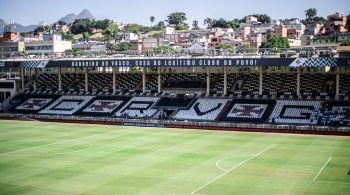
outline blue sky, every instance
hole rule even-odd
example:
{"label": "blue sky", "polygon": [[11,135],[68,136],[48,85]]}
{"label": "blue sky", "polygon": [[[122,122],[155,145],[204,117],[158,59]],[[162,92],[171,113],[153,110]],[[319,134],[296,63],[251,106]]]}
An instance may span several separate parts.
{"label": "blue sky", "polygon": [[129,23],[133,22],[144,24],[150,24],[149,18],[152,14],[156,17],[156,21],[165,20],[168,14],[175,11],[181,11],[186,13],[188,19],[187,23],[191,24],[196,18],[201,25],[205,17],[217,18],[221,17],[227,19],[241,18],[246,15],[254,13],[265,13],[269,15],[273,18],[288,18],[295,17],[304,18],[304,10],[311,7],[317,8],[320,16],[326,16],[336,11],[341,12],[346,14],[350,14],[350,0],[209,0],[122,0],[29,0],[0,0],[0,18],[7,20],[11,20],[26,25],[33,24],[37,24],[41,21],[51,24],[67,14],[72,13],[78,14],[81,10],[85,8],[92,12],[93,15],[99,19],[109,18],[118,22]]}

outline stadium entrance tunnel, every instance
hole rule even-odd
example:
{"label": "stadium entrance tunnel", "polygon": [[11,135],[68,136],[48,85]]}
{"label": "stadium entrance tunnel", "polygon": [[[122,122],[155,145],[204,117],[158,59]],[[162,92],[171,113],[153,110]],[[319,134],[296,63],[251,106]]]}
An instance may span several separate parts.
{"label": "stadium entrance tunnel", "polygon": [[68,140],[46,139],[39,139],[37,140],[20,140],[4,142],[3,141],[2,146],[0,149],[0,157],[11,156],[44,156],[59,155],[74,154],[88,150],[94,146],[90,142],[79,140]]}

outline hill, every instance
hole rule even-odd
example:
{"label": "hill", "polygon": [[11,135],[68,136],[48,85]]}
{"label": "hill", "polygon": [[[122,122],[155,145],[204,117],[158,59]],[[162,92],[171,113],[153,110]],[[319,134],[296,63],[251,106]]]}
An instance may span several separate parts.
{"label": "hill", "polygon": [[93,20],[95,20],[96,19],[89,10],[85,9],[84,9],[77,15],[73,13],[67,15],[59,19],[58,21],[63,21],[67,23],[71,23],[76,19],[83,19],[87,18]]}
{"label": "hill", "polygon": [[[93,20],[95,20],[96,19],[89,10],[85,9],[84,9],[77,15],[73,13],[69,14],[68,14],[56,21],[63,21],[67,23],[71,23],[76,19],[83,19],[87,18]],[[27,26],[16,23],[15,22],[16,28],[14,29],[18,32],[28,32],[33,31],[40,25],[29,25]],[[4,24],[5,26],[6,21],[0,18],[0,34],[2,34],[4,29]]]}

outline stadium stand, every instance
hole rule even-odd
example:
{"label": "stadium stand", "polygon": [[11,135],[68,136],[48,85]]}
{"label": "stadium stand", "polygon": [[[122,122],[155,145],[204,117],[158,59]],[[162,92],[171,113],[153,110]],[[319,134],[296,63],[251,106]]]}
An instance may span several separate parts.
{"label": "stadium stand", "polygon": [[118,111],[115,114],[116,117],[131,118],[141,118],[150,117],[157,112],[157,109],[152,108],[157,102],[160,98],[156,97],[133,97]]}
{"label": "stadium stand", "polygon": [[244,95],[245,94],[252,94],[259,91],[259,75],[254,73],[250,74],[245,74],[239,75],[237,79],[238,83],[237,87],[235,91],[242,91]]}
{"label": "stadium stand", "polygon": [[77,113],[80,115],[101,116],[112,116],[113,113],[117,110],[121,108],[130,98],[124,97],[116,97],[110,96],[108,97],[96,97],[88,104],[80,109],[80,112]]}
{"label": "stadium stand", "polygon": [[[88,76],[89,80],[88,81],[88,89],[91,91],[101,91],[105,89],[111,91],[113,83],[112,80],[112,73],[89,73]],[[63,73],[62,76],[62,88],[66,91],[72,90],[77,91],[80,89],[84,89],[85,81],[85,75],[81,73]],[[141,74],[118,74],[118,77],[116,77],[116,88],[122,90],[136,89],[140,89],[141,78]],[[37,90],[58,90],[58,78],[57,74],[49,73],[41,73],[36,80],[37,82]],[[33,90],[33,82],[30,86],[30,89]]]}
{"label": "stadium stand", "polygon": [[61,97],[44,109],[40,111],[39,112],[39,113],[44,114],[53,114],[68,115],[72,115],[76,112],[91,100],[94,96],[61,96]]}
{"label": "stadium stand", "polygon": [[[222,94],[223,94],[224,90],[224,83],[223,74],[221,74],[217,76],[218,78],[218,80],[213,87],[212,90],[213,93]],[[237,78],[237,75],[235,74],[228,74],[227,77],[227,88],[229,92],[233,92],[233,86]]]}
{"label": "stadium stand", "polygon": [[268,118],[270,114],[273,109],[276,102],[273,100],[232,100],[220,120],[221,121],[242,122],[260,123],[264,123]]}
{"label": "stadium stand", "polygon": [[154,107],[154,108],[171,109],[184,109],[188,108],[188,106],[192,103],[194,99],[193,97],[180,96],[176,95],[178,96],[164,97],[162,97],[157,103]]}
{"label": "stadium stand", "polygon": [[180,110],[175,114],[176,119],[185,120],[195,120],[214,121],[225,106],[226,104],[229,100],[227,99],[217,99],[199,98],[193,105],[190,109],[186,110]]}
{"label": "stadium stand", "polygon": [[166,74],[162,75],[163,77],[163,81],[162,81],[164,89],[165,88],[205,88],[206,74],[189,74],[179,73],[177,74]]}
{"label": "stadium stand", "polygon": [[324,109],[322,113],[321,124],[324,125],[334,125],[349,126],[350,124],[350,102],[344,101],[328,101],[330,102],[326,102],[323,108]]}
{"label": "stadium stand", "polygon": [[270,123],[285,124],[296,124],[315,125],[317,124],[319,116],[320,116],[321,101],[305,101],[277,100],[276,106],[275,107],[270,117]]}
{"label": "stadium stand", "polygon": [[296,90],[297,83],[297,79],[295,74],[264,74],[263,79],[263,93],[266,94],[270,95],[275,94],[281,95],[290,94],[295,94]]}
{"label": "stadium stand", "polygon": [[[27,88],[12,98],[10,111],[16,113],[50,114],[59,115],[75,115],[104,116],[122,118],[142,118],[203,121],[219,122],[291,124],[300,125],[330,125],[349,126],[349,105],[348,100],[350,93],[350,81],[348,72],[340,74],[339,95],[341,101],[335,101],[336,73],[301,73],[300,78],[300,89],[301,95],[297,97],[297,75],[295,71],[279,73],[267,71],[263,73],[262,95],[259,91],[259,72],[232,72],[227,74],[227,94],[224,96],[224,74],[216,68],[210,75],[210,93],[206,93],[207,81],[207,75],[204,68],[200,68],[198,73],[194,72],[189,73],[177,72],[181,69],[173,70],[161,74],[161,92],[157,94],[158,88],[158,74],[154,73],[146,74],[145,90],[143,89],[142,72],[120,73],[116,74],[116,94],[113,94],[113,74],[109,72],[99,72],[89,71],[88,76],[88,91],[85,91],[85,73],[62,73],[62,90],[58,91],[58,74],[41,70],[37,78],[28,79]],[[37,87],[34,91],[34,82]]]}
{"label": "stadium stand", "polygon": [[15,112],[24,113],[37,113],[44,108],[49,105],[56,100],[59,96],[53,95],[35,95],[37,94],[31,95],[24,94],[20,94],[11,100],[12,107],[11,111]]}
{"label": "stadium stand", "polygon": [[335,75],[323,74],[304,74],[301,78],[301,94],[305,95],[306,97],[311,95],[314,97],[322,93],[326,93],[326,94],[330,95],[334,94],[335,88]]}
{"label": "stadium stand", "polygon": [[344,95],[345,96],[350,96],[350,75],[348,74],[340,74],[340,93]]}

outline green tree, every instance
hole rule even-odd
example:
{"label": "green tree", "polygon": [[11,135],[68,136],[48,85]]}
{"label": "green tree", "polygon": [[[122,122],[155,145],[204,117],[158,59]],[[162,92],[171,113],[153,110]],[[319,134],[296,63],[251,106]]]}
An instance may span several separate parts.
{"label": "green tree", "polygon": [[200,29],[198,25],[198,21],[196,20],[194,20],[192,24],[193,29],[196,30]]}
{"label": "green tree", "polygon": [[83,37],[86,41],[87,40],[90,38],[90,34],[87,32],[83,32]]}
{"label": "green tree", "polygon": [[231,28],[235,29],[239,27],[240,25],[240,20],[236,19],[229,21],[226,20],[222,18],[221,18],[217,20],[213,18],[211,26],[213,28]]}
{"label": "green tree", "polygon": [[350,46],[350,40],[349,39],[347,40],[346,41],[341,43],[340,46]]}
{"label": "green tree", "polygon": [[71,27],[70,30],[73,34],[78,34],[87,33],[91,34],[94,26],[94,22],[89,19],[78,19],[73,22]]}
{"label": "green tree", "polygon": [[165,26],[165,22],[164,21],[160,21],[156,24],[158,25],[153,26],[153,30],[162,30]]}
{"label": "green tree", "polygon": [[94,28],[98,29],[105,30],[109,27],[110,23],[112,23],[110,20],[106,19],[104,20],[97,20],[94,25]]}
{"label": "green tree", "polygon": [[167,21],[169,25],[173,25],[177,28],[175,29],[183,28],[185,26],[189,26],[185,23],[186,19],[187,21],[186,14],[182,12],[174,12],[167,16],[168,19],[165,21]]}
{"label": "green tree", "polygon": [[70,41],[74,41],[74,35],[73,34],[65,33],[63,34],[62,35],[63,39]]}
{"label": "green tree", "polygon": [[313,18],[317,16],[317,12],[318,12],[316,8],[310,8],[306,10],[305,9],[305,14],[306,18],[311,19],[312,22],[313,20]]}
{"label": "green tree", "polygon": [[157,47],[154,47],[150,49],[149,48],[149,52],[156,53],[168,52],[175,51],[173,47],[167,46],[161,46]]}
{"label": "green tree", "polygon": [[228,21],[228,26],[231,28],[236,29],[240,27],[240,20],[238,19],[233,19],[235,20]]}
{"label": "green tree", "polygon": [[217,20],[215,18],[212,22],[211,28],[228,28],[228,24],[226,20],[222,18],[221,18]]}
{"label": "green tree", "polygon": [[155,20],[155,17],[154,16],[150,16],[150,19],[149,17],[151,24],[152,27]]}
{"label": "green tree", "polygon": [[127,42],[122,42],[122,43],[110,45],[109,48],[110,50],[117,51],[129,51],[133,49],[133,45],[131,43]]}
{"label": "green tree", "polygon": [[58,21],[57,24],[62,26],[63,25],[67,25],[67,23],[63,21]]}
{"label": "green tree", "polygon": [[183,24],[181,24],[175,27],[176,30],[188,30],[189,29],[189,25],[185,23]]}
{"label": "green tree", "polygon": [[213,19],[212,19],[208,17],[209,18],[205,18],[203,22],[204,25],[207,25],[207,29],[213,28],[212,27]]}
{"label": "green tree", "polygon": [[313,18],[306,18],[305,20],[301,20],[301,21],[304,25],[314,23],[324,24],[327,20],[323,17],[321,16],[316,16]]}
{"label": "green tree", "polygon": [[109,40],[116,37],[118,34],[118,26],[117,24],[110,22],[112,23],[109,23],[107,28],[103,31],[103,35],[105,36],[106,40]]}
{"label": "green tree", "polygon": [[124,27],[124,31],[126,32],[135,33],[145,32],[146,30],[147,29],[143,26],[139,24],[128,24]]}
{"label": "green tree", "polygon": [[34,35],[37,35],[41,33],[50,33],[48,32],[52,29],[48,26],[46,24],[45,26],[41,26],[37,27],[34,31]]}
{"label": "green tree", "polygon": [[290,46],[287,38],[285,37],[277,36],[273,36],[275,37],[270,37],[266,42],[262,44],[260,48],[290,48]]}
{"label": "green tree", "polygon": [[217,49],[229,49],[233,48],[232,45],[231,45],[220,44],[215,47]]}
{"label": "green tree", "polygon": [[267,14],[256,14],[253,16],[257,17],[258,22],[265,23],[270,23],[271,21],[270,15],[269,17]]}

